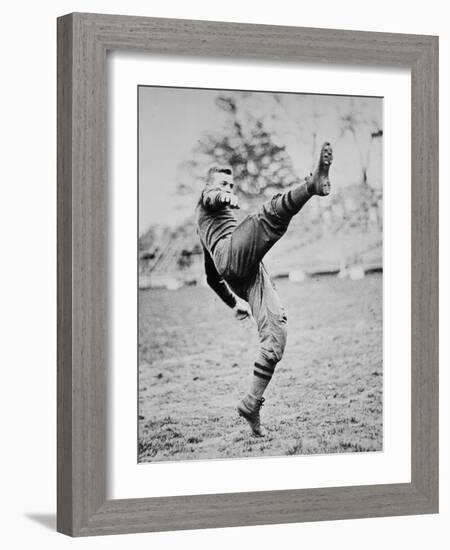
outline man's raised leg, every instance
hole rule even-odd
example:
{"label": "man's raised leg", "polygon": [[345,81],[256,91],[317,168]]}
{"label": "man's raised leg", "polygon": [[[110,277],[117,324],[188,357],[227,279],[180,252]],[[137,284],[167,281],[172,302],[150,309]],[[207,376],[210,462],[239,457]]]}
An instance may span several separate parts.
{"label": "man's raised leg", "polygon": [[330,184],[328,174],[332,159],[332,148],[327,141],[322,147],[318,165],[314,173],[307,177],[304,182],[283,193],[279,193],[266,202],[254,213],[246,217],[236,228],[231,236],[227,252],[228,277],[232,279],[244,279],[254,272],[266,254],[272,247],[285,233],[293,216],[297,214],[310,198],[314,195],[326,196],[330,191]]}

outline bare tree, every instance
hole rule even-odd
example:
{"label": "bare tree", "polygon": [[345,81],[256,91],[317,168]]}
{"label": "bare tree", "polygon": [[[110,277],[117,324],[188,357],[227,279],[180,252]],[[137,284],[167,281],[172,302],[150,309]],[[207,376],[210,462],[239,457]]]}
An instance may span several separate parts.
{"label": "bare tree", "polygon": [[[226,124],[216,132],[207,134],[199,140],[190,160],[185,164],[190,173],[196,176],[204,172],[206,165],[214,162],[232,164],[241,195],[248,197],[257,196],[266,191],[280,189],[291,185],[298,180],[290,156],[286,150],[286,146],[278,142],[269,130],[263,116],[249,110],[245,103],[246,96],[242,94],[243,102],[238,103],[234,95],[220,94],[216,100],[217,107],[228,114]],[[187,191],[187,183],[182,183],[179,189]]]}

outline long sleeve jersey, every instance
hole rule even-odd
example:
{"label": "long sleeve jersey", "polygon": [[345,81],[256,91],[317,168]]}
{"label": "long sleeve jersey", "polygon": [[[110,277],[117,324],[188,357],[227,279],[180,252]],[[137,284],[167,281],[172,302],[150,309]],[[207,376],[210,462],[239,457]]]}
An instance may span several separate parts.
{"label": "long sleeve jersey", "polygon": [[227,205],[223,205],[220,201],[220,191],[212,190],[207,192],[203,192],[196,210],[197,231],[199,235],[203,248],[205,263],[205,271],[208,284],[225,303],[230,307],[236,306],[236,298],[228,286],[217,270],[214,263],[214,248],[221,239],[231,234],[234,230],[237,224],[237,220],[231,208]]}
{"label": "long sleeve jersey", "polygon": [[233,308],[236,304],[236,298],[222,277],[217,271],[214,262],[207,249],[203,247],[205,271],[208,284],[211,288],[229,307]]}

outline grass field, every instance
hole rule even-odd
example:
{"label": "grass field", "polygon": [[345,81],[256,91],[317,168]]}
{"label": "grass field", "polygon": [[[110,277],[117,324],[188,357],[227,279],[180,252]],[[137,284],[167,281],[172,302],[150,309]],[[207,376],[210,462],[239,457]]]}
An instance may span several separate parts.
{"label": "grass field", "polygon": [[235,321],[231,311],[207,288],[183,288],[177,291],[159,290],[140,291],[139,298],[139,458],[141,462],[175,460],[378,451],[382,450],[382,275],[374,274],[357,281],[339,280],[334,277],[324,277],[297,284],[282,280],[276,283],[288,313],[288,341],[285,354],[266,393],[266,403],[262,410],[262,421],[267,433],[265,438],[251,438],[246,423],[234,412],[237,401],[247,390],[257,343],[256,329],[253,323]]}

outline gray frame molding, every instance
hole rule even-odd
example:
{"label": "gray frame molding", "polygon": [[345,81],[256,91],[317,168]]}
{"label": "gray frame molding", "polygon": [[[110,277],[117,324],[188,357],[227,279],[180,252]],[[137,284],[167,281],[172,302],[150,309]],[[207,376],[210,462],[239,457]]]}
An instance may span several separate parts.
{"label": "gray frame molding", "polygon": [[[75,13],[58,18],[58,429],[57,530],[75,536],[251,525],[428,513],[438,512],[438,37],[428,36],[363,32]],[[106,168],[106,52],[113,49],[131,49],[143,52],[181,55],[242,57],[260,59],[399,66],[410,67],[412,75],[412,483],[399,484],[120,500],[106,500],[106,394],[108,309],[107,305],[108,187]]]}

